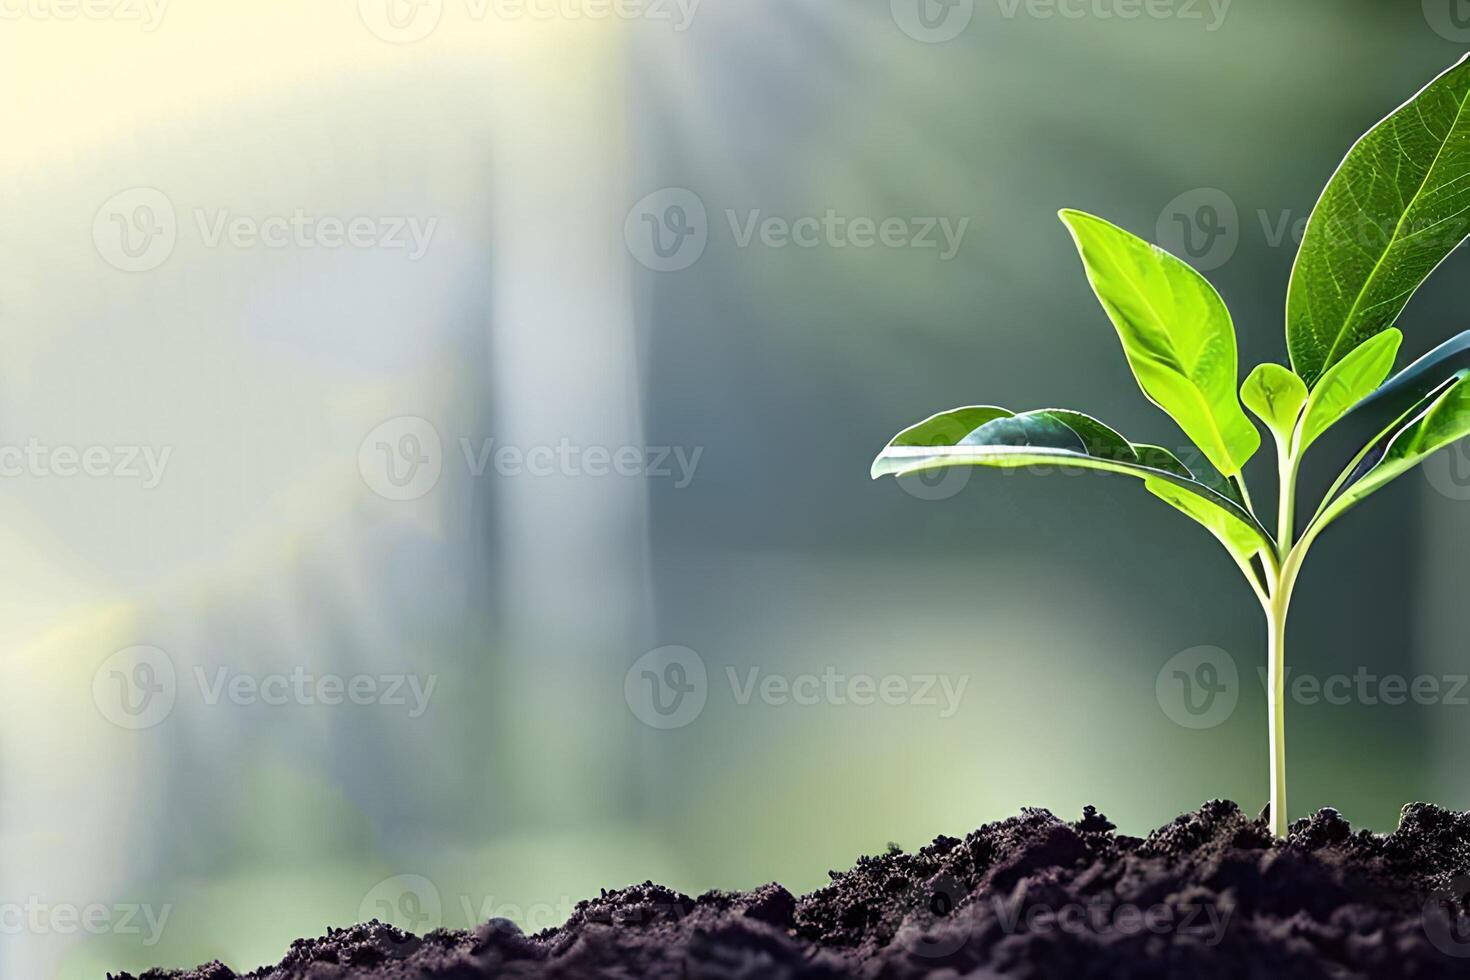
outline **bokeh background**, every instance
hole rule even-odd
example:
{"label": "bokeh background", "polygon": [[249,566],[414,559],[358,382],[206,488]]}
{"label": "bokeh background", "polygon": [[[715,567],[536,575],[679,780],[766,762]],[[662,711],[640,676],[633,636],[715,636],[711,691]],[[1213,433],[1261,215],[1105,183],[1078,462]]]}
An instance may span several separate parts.
{"label": "bokeh background", "polygon": [[[1178,446],[1182,436],[1139,394],[1054,211],[1079,206],[1160,241],[1206,269],[1235,312],[1243,366],[1283,357],[1282,306],[1297,231],[1349,143],[1470,45],[1470,10],[1459,0],[1156,1],[650,0],[613,6],[456,0],[96,0],[0,4],[0,448],[4,589],[0,591],[0,976],[66,978],[220,958],[241,970],[277,960],[290,940],[374,914],[420,930],[502,915],[544,929],[597,889],[653,878],[690,892],[780,880],[799,892],[892,840],[910,848],[1036,804],[1071,817],[1089,802],[1138,835],[1213,796],[1263,805],[1266,771],[1262,617],[1222,549],[1127,480],[979,474],[961,482],[869,482],[870,458],[902,426],[959,403],[1079,407],[1139,440]],[[1288,657],[1297,673],[1438,678],[1434,704],[1293,703],[1288,710],[1292,815],[1334,804],[1359,825],[1387,831],[1411,799],[1469,807],[1463,586],[1470,533],[1470,463],[1452,453],[1386,490],[1321,540],[1297,596]],[[1466,257],[1456,254],[1404,315],[1407,358],[1465,327]],[[1171,658],[1205,646],[1239,675],[1204,728],[1168,705]],[[336,679],[339,705],[298,693],[263,701],[294,675]],[[796,245],[774,223],[830,214],[826,229]],[[1251,474],[1268,500],[1272,466],[1263,453]]]}

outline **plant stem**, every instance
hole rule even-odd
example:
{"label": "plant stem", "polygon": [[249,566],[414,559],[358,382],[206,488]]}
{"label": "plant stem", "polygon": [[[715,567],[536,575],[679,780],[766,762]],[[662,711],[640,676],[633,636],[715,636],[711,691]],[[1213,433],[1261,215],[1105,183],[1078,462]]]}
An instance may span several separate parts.
{"label": "plant stem", "polygon": [[[1314,524],[1295,545],[1281,544],[1284,553],[1279,569],[1273,578],[1270,599],[1264,604],[1268,625],[1268,738],[1270,757],[1270,823],[1272,834],[1285,838],[1289,824],[1286,795],[1285,721],[1285,647],[1287,620],[1294,588],[1307,552],[1321,529]],[[1295,501],[1283,499],[1283,504],[1288,506]]]}
{"label": "plant stem", "polygon": [[1278,528],[1277,543],[1283,558],[1293,546],[1295,500],[1299,461],[1296,455],[1286,447],[1278,444],[1279,472],[1279,485]]}
{"label": "plant stem", "polygon": [[1311,528],[1300,542],[1293,542],[1296,486],[1299,464],[1294,434],[1289,444],[1278,440],[1279,490],[1277,547],[1279,560],[1271,577],[1269,598],[1262,603],[1266,613],[1268,630],[1267,656],[1268,660],[1267,694],[1270,791],[1269,808],[1271,832],[1276,836],[1285,837],[1289,824],[1286,794],[1285,716],[1285,645],[1287,618],[1296,580],[1307,550],[1317,533]]}
{"label": "plant stem", "polygon": [[1268,672],[1267,685],[1270,765],[1270,824],[1273,835],[1283,838],[1286,834],[1288,825],[1286,793],[1285,722],[1284,716],[1285,706],[1285,630],[1291,590],[1290,584],[1278,579],[1273,594],[1266,606],[1268,626]]}

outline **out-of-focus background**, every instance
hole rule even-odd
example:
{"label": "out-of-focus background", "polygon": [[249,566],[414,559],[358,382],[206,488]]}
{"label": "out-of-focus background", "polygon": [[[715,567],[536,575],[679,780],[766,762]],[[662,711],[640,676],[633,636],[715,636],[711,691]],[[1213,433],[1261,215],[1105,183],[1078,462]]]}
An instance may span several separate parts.
{"label": "out-of-focus background", "polygon": [[[502,915],[544,929],[597,889],[653,878],[689,892],[781,881],[800,891],[892,840],[910,848],[1037,804],[1071,817],[1089,802],[1138,835],[1213,796],[1260,808],[1266,783],[1262,617],[1222,549],[1127,480],[986,474],[901,485],[867,479],[870,458],[899,427],[960,403],[1080,407],[1138,440],[1179,446],[1182,436],[1140,396],[1054,211],[1091,209],[1182,254],[1215,280],[1236,315],[1245,370],[1284,355],[1281,308],[1296,240],[1319,190],[1353,139],[1460,55],[1470,36],[1465,4],[1238,0],[617,0],[0,0],[0,554],[0,976],[66,978],[220,958],[241,970],[277,960],[291,939],[375,915],[421,931]],[[1292,815],[1332,804],[1359,825],[1390,830],[1404,801],[1470,806],[1459,747],[1470,729],[1462,621],[1470,473],[1462,453],[1400,481],[1322,539],[1298,595],[1288,654],[1295,671],[1331,688],[1288,707]],[[1456,255],[1404,315],[1407,358],[1465,327],[1465,256]],[[1436,694],[1396,705],[1392,677]],[[1266,454],[1251,472],[1270,499]]]}

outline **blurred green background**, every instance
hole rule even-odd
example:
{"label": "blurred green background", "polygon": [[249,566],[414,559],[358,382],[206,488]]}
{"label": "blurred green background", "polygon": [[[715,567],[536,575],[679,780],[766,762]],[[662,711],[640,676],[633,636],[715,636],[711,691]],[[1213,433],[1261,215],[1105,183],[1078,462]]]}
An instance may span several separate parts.
{"label": "blurred green background", "polygon": [[[799,893],[893,840],[909,848],[1039,805],[1071,818],[1089,803],[1137,835],[1214,796],[1258,810],[1265,795],[1264,624],[1237,571],[1214,541],[1126,480],[976,473],[965,485],[869,482],[868,462],[898,428],[956,404],[1078,407],[1138,440],[1179,447],[1182,437],[1139,393],[1054,211],[1073,206],[1104,215],[1206,268],[1235,313],[1243,365],[1285,358],[1281,316],[1298,226],[1351,141],[1463,53],[1470,19],[1457,0],[1131,5],[1125,0],[844,4],[767,0],[644,7],[632,18],[564,6],[541,18],[454,0],[383,12],[370,0],[315,5],[174,2],[150,29],[121,16],[63,20],[34,5],[0,23],[8,159],[0,162],[0,445],[169,447],[161,481],[7,473],[0,509],[7,578],[0,730],[0,975],[66,978],[220,958],[241,971],[278,959],[291,939],[375,914],[420,930],[501,915],[544,929],[597,890],[652,878],[689,892],[781,881]],[[1399,481],[1321,540],[1297,594],[1287,658],[1300,674],[1452,677],[1467,671],[1459,616],[1470,516],[1460,459]],[[1436,704],[1292,703],[1287,710],[1292,816],[1332,804],[1357,825],[1388,831],[1405,801],[1470,806],[1458,754],[1470,720],[1449,679]],[[426,251],[212,240],[216,219],[296,215],[434,222]],[[224,674],[434,679],[425,711],[387,704],[259,703],[205,695]],[[474,470],[485,439],[500,447],[679,448],[694,472],[630,476]],[[1235,708],[1204,729],[1175,723],[1158,679],[1171,657],[1202,645],[1223,651],[1238,671]],[[964,227],[957,249],[855,245],[851,232],[806,248],[744,228],[827,215]],[[1457,253],[1405,313],[1404,362],[1464,327],[1466,256]],[[119,194],[161,192],[178,240],[131,272],[110,234]],[[172,707],[138,725],[107,701],[112,684],[158,680],[113,656],[141,644],[164,654]],[[822,692],[804,704],[758,683],[903,678],[905,694],[866,704]],[[440,441],[436,481],[404,490],[379,469],[433,456],[406,417],[426,420]],[[55,907],[105,907],[96,935],[58,924]],[[1257,500],[1272,499],[1272,466],[1265,451],[1252,468]]]}

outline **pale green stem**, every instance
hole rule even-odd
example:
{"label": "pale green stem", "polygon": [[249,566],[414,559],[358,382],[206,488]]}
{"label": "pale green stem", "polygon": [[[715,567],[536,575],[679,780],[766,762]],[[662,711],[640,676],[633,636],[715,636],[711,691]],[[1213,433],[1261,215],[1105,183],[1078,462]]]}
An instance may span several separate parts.
{"label": "pale green stem", "polygon": [[1263,603],[1268,629],[1268,670],[1267,675],[1269,770],[1270,783],[1269,814],[1271,830],[1275,836],[1284,837],[1290,824],[1286,793],[1285,712],[1285,646],[1287,619],[1296,580],[1307,551],[1317,532],[1313,526],[1300,542],[1293,542],[1295,501],[1299,461],[1294,436],[1289,444],[1278,439],[1279,491],[1277,548],[1279,560],[1272,563],[1270,593]]}
{"label": "pale green stem", "polygon": [[1278,579],[1275,593],[1267,604],[1268,640],[1268,675],[1267,679],[1269,763],[1270,786],[1269,809],[1271,832],[1278,837],[1285,837],[1288,825],[1288,815],[1286,795],[1285,718],[1285,630],[1291,590],[1290,585]]}
{"label": "pale green stem", "polygon": [[1289,552],[1293,544],[1295,500],[1299,461],[1294,451],[1278,443],[1279,473],[1280,494],[1279,498],[1277,543],[1283,557]]}

